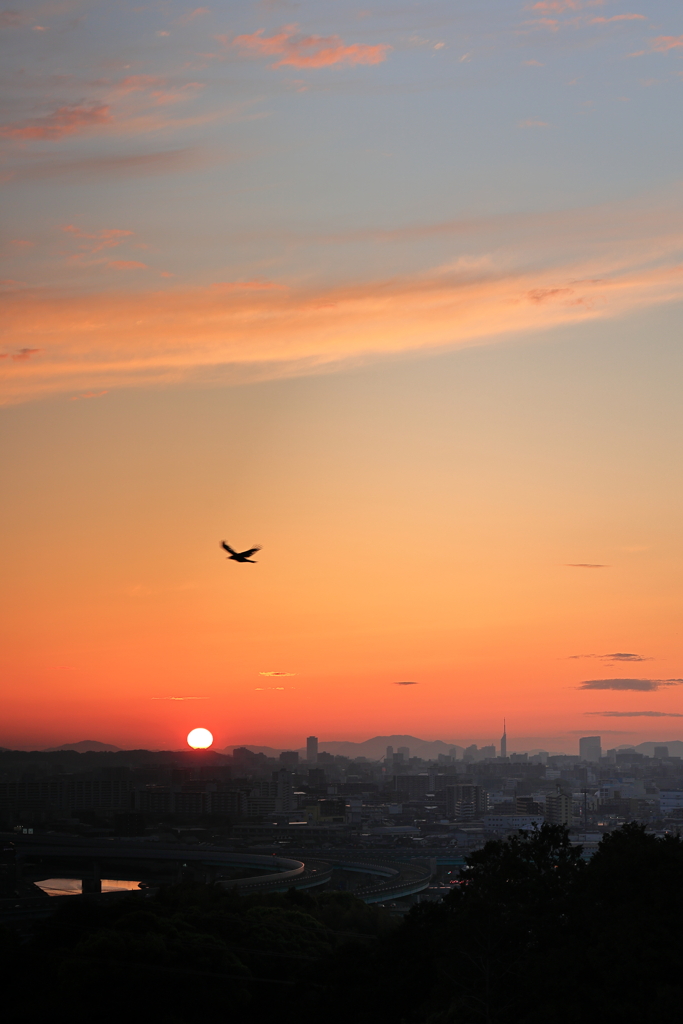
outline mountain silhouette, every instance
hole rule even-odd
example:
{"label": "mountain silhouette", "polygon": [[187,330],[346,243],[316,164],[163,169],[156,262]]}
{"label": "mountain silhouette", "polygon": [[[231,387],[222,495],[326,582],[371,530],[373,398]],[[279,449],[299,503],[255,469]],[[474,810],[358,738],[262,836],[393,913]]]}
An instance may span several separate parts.
{"label": "mountain silhouette", "polygon": [[85,740],[74,743],[69,743],[54,747],[49,748],[45,748],[45,752],[54,752],[72,750],[83,753],[86,752],[115,752],[122,749],[114,745],[108,744],[93,740]]}

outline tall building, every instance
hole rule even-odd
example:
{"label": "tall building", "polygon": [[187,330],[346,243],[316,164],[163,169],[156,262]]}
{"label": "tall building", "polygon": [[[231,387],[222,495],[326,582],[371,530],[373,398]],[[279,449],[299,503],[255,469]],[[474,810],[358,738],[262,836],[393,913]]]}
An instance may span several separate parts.
{"label": "tall building", "polygon": [[602,755],[601,740],[601,736],[580,737],[579,744],[579,751],[581,760],[598,763]]}
{"label": "tall building", "polygon": [[468,819],[477,818],[488,809],[488,796],[485,790],[480,786],[468,784],[459,784],[446,787],[446,813],[449,818]]}
{"label": "tall building", "polygon": [[422,800],[430,790],[430,784],[432,781],[428,773],[422,773],[417,775],[401,774],[394,774],[393,779],[393,789],[403,794],[405,800]]}
{"label": "tall building", "polygon": [[298,751],[282,751],[279,756],[279,760],[282,765],[287,768],[293,769],[298,766],[299,758]]}
{"label": "tall building", "polygon": [[669,755],[669,750],[668,746],[655,746],[653,756],[658,759],[668,759]]}
{"label": "tall building", "polygon": [[390,763],[393,759],[394,749],[392,745],[386,747],[386,761]]}
{"label": "tall building", "polygon": [[549,794],[546,796],[545,817],[547,823],[569,826],[571,825],[572,812],[572,801],[570,796],[558,789],[557,794]]}
{"label": "tall building", "polygon": [[410,751],[409,747],[403,746],[397,748],[397,753],[403,755],[404,759],[408,760],[410,756]]}
{"label": "tall building", "polygon": [[308,779],[309,787],[314,788],[320,788],[325,787],[327,781],[325,771],[323,768],[310,768],[308,771]]}
{"label": "tall building", "polygon": [[295,801],[290,773],[285,769],[281,769],[272,773],[272,778],[276,792],[274,808],[276,812],[286,813],[292,811],[295,806]]}
{"label": "tall building", "polygon": [[501,738],[500,745],[500,754],[501,758],[507,758],[507,746],[506,725],[505,718],[504,720],[504,729],[503,734]]}
{"label": "tall building", "polygon": [[318,756],[318,738],[315,736],[308,736],[306,743],[306,758],[309,763],[316,763]]}

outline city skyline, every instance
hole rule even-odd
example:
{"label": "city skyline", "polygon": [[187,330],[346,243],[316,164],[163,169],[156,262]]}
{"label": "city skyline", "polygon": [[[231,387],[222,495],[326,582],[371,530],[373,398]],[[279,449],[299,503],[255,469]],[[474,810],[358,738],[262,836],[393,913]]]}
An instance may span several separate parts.
{"label": "city skyline", "polygon": [[[307,740],[276,746],[246,740],[230,741],[223,745],[221,737],[207,744],[207,752],[230,754],[236,749],[247,749],[275,758],[282,753],[296,752],[305,764],[317,764],[319,754],[336,756],[340,754],[348,759],[359,758],[377,762],[390,762],[395,753],[407,764],[409,757],[424,760],[507,760],[518,755],[539,756],[579,756],[583,759],[598,760],[601,755],[613,750],[660,748],[680,749],[683,756],[683,739],[649,739],[635,738],[631,741],[617,741],[612,733],[606,733],[604,744],[601,735],[576,736],[571,749],[554,749],[541,746],[530,746],[519,740],[509,748],[471,738],[447,739],[427,739],[406,734],[380,735],[363,740],[323,739],[308,736]],[[91,740],[68,741],[51,747],[41,748],[31,745],[17,749],[34,750],[123,751],[127,749],[111,742]],[[413,745],[394,748],[390,745],[383,747],[390,740],[395,743],[407,743]],[[196,746],[187,739],[177,749],[184,752],[188,746]],[[136,749],[175,749],[175,748],[143,748]]]}

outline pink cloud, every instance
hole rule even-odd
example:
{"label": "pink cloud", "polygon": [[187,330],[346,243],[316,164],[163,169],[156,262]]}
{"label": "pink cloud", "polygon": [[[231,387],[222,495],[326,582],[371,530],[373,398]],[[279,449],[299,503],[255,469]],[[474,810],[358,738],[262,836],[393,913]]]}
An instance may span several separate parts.
{"label": "pink cloud", "polygon": [[112,120],[109,106],[101,104],[87,105],[62,106],[50,114],[32,121],[14,123],[0,127],[0,137],[22,140],[44,140],[53,141],[68,135],[72,135],[92,127],[108,123]]}
{"label": "pink cloud", "polygon": [[166,86],[168,80],[164,77],[148,75],[133,75],[128,76],[117,83],[115,87],[117,92],[124,94],[139,91],[145,91],[156,87],[157,88]]}
{"label": "pink cloud", "polygon": [[1,12],[0,13],[0,29],[19,27],[26,23],[27,20],[30,20],[30,16],[14,10],[6,10]]}
{"label": "pink cloud", "polygon": [[683,35],[678,36],[660,36],[653,39],[650,45],[651,50],[658,52],[666,52],[672,49],[683,47]]}
{"label": "pink cloud", "polygon": [[144,263],[136,261],[116,260],[118,261],[108,261],[107,266],[114,269],[128,270],[129,269],[148,269],[148,265]]}
{"label": "pink cloud", "polygon": [[160,105],[178,102],[189,99],[199,91],[205,87],[203,83],[195,82],[190,82],[174,89],[168,89],[168,79],[162,77],[147,75],[137,75],[126,77],[115,85],[115,92],[121,96],[128,95],[135,92],[143,92],[148,94],[148,98],[152,100],[155,105]]}
{"label": "pink cloud", "polygon": [[322,37],[297,35],[297,25],[284,26],[275,36],[264,37],[262,28],[252,34],[237,36],[228,45],[228,36],[216,37],[226,45],[239,48],[254,57],[271,56],[282,56],[270,67],[275,68],[287,65],[298,67],[318,68],[338,64],[377,64],[383,62],[392,47],[387,44],[370,45],[358,44],[346,45],[339,36]]}
{"label": "pink cloud", "polygon": [[622,14],[620,15],[615,15],[607,18],[605,17],[598,17],[590,19],[589,24],[604,24],[621,21],[640,20],[648,20],[645,15],[637,14]]}
{"label": "pink cloud", "polygon": [[[88,252],[97,253],[104,249],[112,249],[122,244],[123,240],[130,237],[133,231],[127,231],[120,227],[104,227],[98,231],[84,231],[75,224],[66,224],[60,229],[74,235],[75,239],[87,239],[82,248],[87,248]],[[87,245],[88,241],[95,245]]]}
{"label": "pink cloud", "polygon": [[531,250],[519,258],[517,268],[482,267],[465,274],[456,269],[447,273],[442,268],[389,279],[368,280],[333,288],[324,285],[295,288],[231,287],[249,282],[226,282],[228,290],[214,287],[139,290],[122,288],[77,294],[35,289],[5,293],[3,314],[8,342],[15,352],[24,346],[41,347],[41,359],[30,362],[20,374],[5,375],[4,396],[10,402],[52,393],[94,391],[123,386],[153,386],[167,383],[259,379],[311,372],[316,368],[422,349],[426,351],[499,341],[514,334],[625,315],[628,311],[683,299],[683,268],[677,262],[682,235],[670,226],[662,237],[642,237],[639,220],[633,237],[614,237],[611,245],[604,245],[604,222],[594,254],[578,259],[571,257],[544,268],[530,266]]}
{"label": "pink cloud", "polygon": [[209,7],[199,7],[178,18],[176,23],[180,25],[185,25],[190,23],[203,15],[211,13]]}
{"label": "pink cloud", "polygon": [[17,361],[25,361],[30,359],[32,355],[37,353],[41,350],[37,348],[22,348],[16,353],[11,356],[12,360]]}
{"label": "pink cloud", "polygon": [[81,180],[96,177],[121,177],[153,175],[180,172],[188,169],[201,168],[221,162],[240,159],[239,153],[228,154],[220,150],[197,147],[188,147],[179,149],[128,155],[113,155],[98,157],[80,157],[72,160],[59,158],[40,161],[38,165],[27,163],[19,165],[5,177],[5,181],[15,180],[24,181],[28,179],[37,180],[68,176],[72,180]]}
{"label": "pink cloud", "polygon": [[552,13],[559,14],[568,11],[579,11],[587,8],[603,6],[606,0],[539,0],[541,1],[529,5],[524,9],[541,13]]}
{"label": "pink cloud", "polygon": [[223,292],[252,291],[286,290],[286,286],[281,284],[261,279],[254,279],[247,281],[225,282],[217,282],[212,285],[213,289]]}
{"label": "pink cloud", "polygon": [[582,5],[579,0],[543,0],[543,2],[538,2],[530,5],[525,9],[533,11],[537,11],[540,13],[562,13],[568,10],[580,10]]}
{"label": "pink cloud", "polygon": [[78,401],[78,400],[95,398],[104,396],[109,393],[106,389],[98,392],[88,392],[78,395],[70,397],[69,401]]}

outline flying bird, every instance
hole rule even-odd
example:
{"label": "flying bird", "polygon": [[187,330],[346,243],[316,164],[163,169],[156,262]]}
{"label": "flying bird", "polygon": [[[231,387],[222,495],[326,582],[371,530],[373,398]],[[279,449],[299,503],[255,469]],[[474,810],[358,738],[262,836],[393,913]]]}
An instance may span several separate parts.
{"label": "flying bird", "polygon": [[256,564],[255,560],[251,559],[250,556],[260,550],[260,546],[252,547],[254,548],[241,552],[235,552],[224,540],[220,543],[222,548],[229,553],[229,560],[234,560],[241,563],[248,562],[252,564]]}

